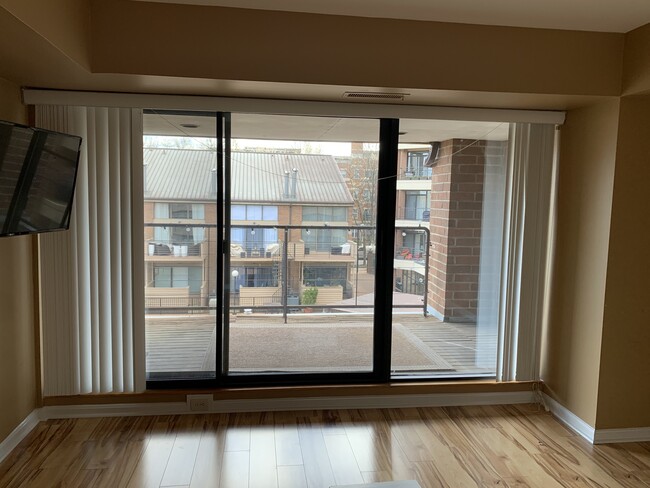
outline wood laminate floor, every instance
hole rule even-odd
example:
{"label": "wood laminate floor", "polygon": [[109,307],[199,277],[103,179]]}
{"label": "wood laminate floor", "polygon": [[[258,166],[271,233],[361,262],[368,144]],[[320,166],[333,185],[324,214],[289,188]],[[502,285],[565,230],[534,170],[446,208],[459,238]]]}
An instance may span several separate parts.
{"label": "wood laminate floor", "polygon": [[41,423],[0,466],[0,487],[128,487],[317,488],[367,482],[414,479],[423,487],[624,487],[637,488],[650,486],[650,443],[593,446],[565,428],[546,412],[540,412],[535,405],[512,406],[370,410],[344,410],[53,420]]}

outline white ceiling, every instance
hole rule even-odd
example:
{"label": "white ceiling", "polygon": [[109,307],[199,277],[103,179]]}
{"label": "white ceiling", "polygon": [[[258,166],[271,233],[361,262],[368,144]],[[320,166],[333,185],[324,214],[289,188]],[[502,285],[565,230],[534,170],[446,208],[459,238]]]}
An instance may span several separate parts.
{"label": "white ceiling", "polygon": [[[348,142],[379,142],[379,120],[370,119],[247,114],[232,114],[232,137],[236,139],[256,139],[294,141]],[[433,141],[441,141],[457,138],[461,139],[504,140],[508,138],[509,124],[494,122],[454,121],[417,119],[400,119],[400,143],[425,143]],[[216,132],[215,118],[196,115],[174,115],[153,113],[144,115],[144,134],[187,137],[214,137]],[[198,126],[190,128],[184,127],[180,124],[189,124]]]}
{"label": "white ceiling", "polygon": [[465,0],[271,0],[141,0],[165,3],[187,4],[327,14],[434,21],[475,24],[613,32],[627,32],[650,22],[650,0]]}

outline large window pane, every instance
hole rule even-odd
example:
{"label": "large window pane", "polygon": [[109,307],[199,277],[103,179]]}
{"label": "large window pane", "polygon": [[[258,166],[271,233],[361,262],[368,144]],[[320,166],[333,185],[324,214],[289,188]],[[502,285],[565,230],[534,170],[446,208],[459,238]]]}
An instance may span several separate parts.
{"label": "large window pane", "polygon": [[[256,373],[333,373],[370,372],[373,367],[374,246],[375,240],[376,185],[379,124],[377,120],[339,119],[319,117],[263,116],[232,114],[233,144],[231,198],[233,218],[229,258],[230,299],[228,372],[232,375]],[[353,210],[365,212],[366,222],[352,221]],[[243,206],[246,210],[246,222],[236,222],[234,216],[241,214]],[[343,173],[360,175],[354,181],[344,179]]]}
{"label": "large window pane", "polygon": [[[146,364],[148,379],[215,378],[215,350],[216,316],[214,310],[216,299],[216,184],[214,169],[216,165],[215,123],[213,117],[160,114],[153,112],[144,114],[144,204],[145,226],[144,231]],[[195,129],[188,129],[182,125],[199,126]]]}
{"label": "large window pane", "polygon": [[[407,120],[401,119],[400,124],[401,138],[398,152],[397,209],[398,223],[395,236],[393,334],[393,347],[406,336],[423,353],[419,364],[405,367],[393,358],[392,371],[396,375],[443,377],[494,376],[496,371],[497,317],[491,311],[498,309],[501,247],[509,124],[502,123]],[[430,145],[419,144],[408,135],[415,133],[418,140],[439,141]],[[490,289],[493,293],[482,293],[481,288]]]}

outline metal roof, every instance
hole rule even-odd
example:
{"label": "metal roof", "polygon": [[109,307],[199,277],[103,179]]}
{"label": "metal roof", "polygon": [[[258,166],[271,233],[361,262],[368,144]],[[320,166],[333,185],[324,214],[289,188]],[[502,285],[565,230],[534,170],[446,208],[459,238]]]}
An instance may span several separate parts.
{"label": "metal roof", "polygon": [[[331,155],[309,154],[285,154],[242,152],[232,152],[231,157],[232,183],[231,202],[288,203],[302,203],[352,205],[353,201],[352,197],[339,170],[335,159]],[[216,152],[207,150],[156,148],[145,148],[144,153],[145,175],[145,200],[164,201],[214,201],[216,197],[214,191],[213,170],[216,166]],[[285,196],[285,171],[291,172],[294,168],[298,170],[295,198]]]}

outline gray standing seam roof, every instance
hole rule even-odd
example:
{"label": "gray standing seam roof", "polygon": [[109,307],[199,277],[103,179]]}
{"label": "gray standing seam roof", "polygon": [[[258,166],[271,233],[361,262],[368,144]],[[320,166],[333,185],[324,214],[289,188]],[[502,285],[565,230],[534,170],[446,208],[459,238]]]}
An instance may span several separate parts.
{"label": "gray standing seam roof", "polygon": [[[316,154],[284,154],[241,152],[232,152],[231,157],[231,199],[232,203],[243,202],[274,203],[302,203],[352,205],[353,201],[352,197],[338,168],[336,161],[332,156]],[[216,197],[213,191],[212,171],[216,166],[216,151],[188,149],[144,148],[145,178],[145,200],[164,201],[214,201]],[[290,171],[294,168],[298,169],[295,199],[285,197],[285,171]]]}

